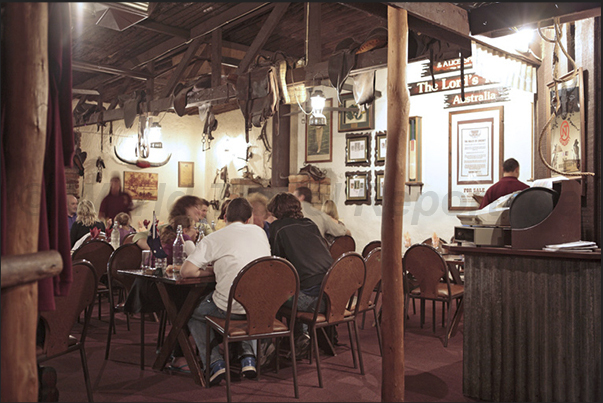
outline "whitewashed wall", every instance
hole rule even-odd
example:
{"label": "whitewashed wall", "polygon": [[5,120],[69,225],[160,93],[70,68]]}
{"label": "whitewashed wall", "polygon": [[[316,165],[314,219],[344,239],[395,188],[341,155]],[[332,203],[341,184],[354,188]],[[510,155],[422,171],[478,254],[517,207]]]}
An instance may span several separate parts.
{"label": "whitewashed wall", "polygon": [[[504,105],[504,145],[503,160],[510,157],[516,158],[520,164],[520,179],[528,184],[532,174],[532,110],[533,95],[522,91],[510,90],[510,101],[492,104],[444,109],[444,95],[456,92],[460,94],[460,90],[412,96],[410,100],[410,116],[422,116],[422,173],[423,191],[419,197],[419,187],[413,187],[410,195],[406,186],[403,226],[403,233],[408,232],[413,243],[420,242],[436,233],[439,237],[449,241],[453,234],[454,226],[461,224],[456,217],[458,211],[448,211],[448,157],[449,137],[448,120],[449,112],[491,106]],[[337,111],[333,116],[333,161],[329,163],[316,163],[315,165],[326,170],[332,184],[333,192],[332,196],[337,205],[340,217],[355,238],[358,252],[370,241],[381,238],[381,223],[382,207],[374,204],[374,183],[376,170],[382,170],[383,166],[375,167],[374,160],[375,132],[387,130],[387,69],[377,70],[376,86],[383,96],[375,101],[375,127],[372,131],[371,167],[345,167],[345,133],[338,133],[337,128]],[[371,171],[371,205],[345,205],[345,171]],[[305,125],[300,124],[302,117],[298,115],[297,163],[300,167],[304,165]],[[427,80],[420,77],[422,62],[410,64],[406,82],[410,83]],[[322,87],[326,97],[336,99],[335,91],[331,88]]]}
{"label": "whitewashed wall", "polygon": [[[216,187],[213,183],[217,170],[226,165],[230,178],[242,177],[246,148],[243,116],[239,110],[217,115],[218,125],[210,151],[203,152],[201,146],[203,123],[197,115],[180,117],[170,112],[162,113],[157,117],[163,129],[164,152],[172,153],[170,161],[163,167],[141,169],[121,162],[114,156],[113,145],[119,146],[119,152],[133,157],[137,136],[138,118],[131,129],[125,129],[123,121],[113,122],[113,142],[109,144],[109,124],[104,129],[102,153],[100,149],[101,134],[95,126],[79,127],[82,134],[82,150],[88,152],[83,183],[83,197],[91,199],[98,208],[103,197],[108,193],[110,176],[115,173],[123,179],[123,171],[139,171],[159,173],[159,192],[157,201],[136,202],[143,206],[132,214],[134,223],[151,217],[154,209],[160,220],[166,221],[169,207],[180,195],[191,194],[211,200],[220,196],[221,180]],[[422,116],[422,169],[423,193],[419,196],[417,187],[405,195],[403,231],[410,234],[412,242],[419,242],[437,233],[442,239],[450,240],[454,226],[460,225],[455,213],[448,210],[448,112],[480,108],[476,106],[444,109],[444,95],[461,91],[451,91],[412,96],[410,102],[410,116]],[[358,252],[369,241],[381,238],[381,206],[374,206],[374,172],[383,168],[374,166],[374,133],[387,130],[387,69],[377,70],[377,89],[383,96],[375,101],[375,126],[372,132],[371,167],[345,167],[345,134],[337,131],[338,113],[333,112],[333,161],[328,163],[314,163],[320,168],[326,170],[332,184],[332,198],[336,202],[341,218],[351,231],[356,241]],[[520,180],[529,183],[532,178],[532,126],[533,94],[511,90],[509,102],[490,104],[486,106],[504,105],[504,159],[514,157],[521,163]],[[345,171],[371,171],[371,205],[345,206]],[[290,173],[297,173],[305,164],[305,125],[300,114],[291,117],[291,159]],[[271,160],[259,138],[260,128],[253,128],[249,135],[252,155],[248,165],[254,175],[264,178],[271,178]],[[194,188],[178,188],[178,161],[194,161]],[[420,77],[422,62],[409,65],[407,83],[426,80]],[[106,165],[101,183],[96,183],[96,160],[101,155]],[[333,88],[322,87],[327,98],[337,100]],[[152,149],[150,159],[163,159],[163,155],[153,155],[160,150]],[[271,144],[271,121],[267,129]],[[210,218],[217,216],[218,211],[211,211]]]}
{"label": "whitewashed wall", "polygon": [[[102,152],[101,148],[101,134],[96,125],[76,128],[82,133],[81,149],[87,152],[87,158],[85,162],[85,174],[81,183],[82,197],[90,199],[98,209],[103,198],[109,191],[109,181],[114,174],[119,175],[123,182],[123,171],[132,171],[157,173],[159,182],[158,196],[157,201],[134,201],[141,207],[132,213],[134,227],[139,221],[152,218],[153,209],[160,221],[167,221],[169,208],[178,197],[187,194],[195,195],[209,200],[219,198],[223,183],[219,178],[217,185],[213,184],[217,169],[227,166],[230,178],[242,176],[242,171],[237,171],[247,163],[238,157],[244,158],[247,146],[245,142],[244,119],[239,109],[217,116],[218,128],[212,133],[214,138],[208,151],[202,151],[202,140],[203,123],[197,115],[180,117],[172,112],[161,113],[155,120],[161,123],[163,135],[163,149],[150,149],[149,161],[162,161],[168,154],[173,153],[167,165],[159,167],[141,168],[121,162],[115,155],[114,146],[117,147],[120,156],[135,159],[134,152],[136,146],[138,133],[138,117],[134,122],[133,127],[126,129],[123,121],[113,122],[113,137],[110,145],[109,124],[104,127]],[[249,161],[249,167],[258,177],[269,178],[271,174],[269,165],[262,142],[257,140],[260,133],[260,128],[253,128],[250,134],[250,143],[253,156]],[[194,188],[178,187],[178,161],[194,161]],[[106,167],[103,171],[102,182],[96,183],[96,161],[99,156],[103,159]],[[210,210],[209,219],[217,217],[218,211]],[[268,127],[268,135],[271,136],[270,121]]]}

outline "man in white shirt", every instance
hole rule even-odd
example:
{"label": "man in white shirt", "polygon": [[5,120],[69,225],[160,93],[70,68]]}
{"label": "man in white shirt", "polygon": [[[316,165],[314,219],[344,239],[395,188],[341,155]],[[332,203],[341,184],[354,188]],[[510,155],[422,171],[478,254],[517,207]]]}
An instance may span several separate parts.
{"label": "man in white shirt", "polygon": [[351,235],[351,233],[342,222],[337,223],[329,216],[321,210],[319,210],[312,206],[312,193],[310,189],[302,186],[297,188],[293,193],[301,203],[303,215],[313,221],[318,227],[324,239],[326,234],[336,237],[346,235]]}
{"label": "man in white shirt", "polygon": [[[205,316],[208,315],[225,318],[226,314],[228,297],[233,280],[244,266],[255,259],[271,254],[269,242],[263,230],[259,226],[249,223],[252,216],[252,208],[249,202],[244,198],[236,198],[231,201],[227,208],[225,219],[227,223],[225,227],[204,237],[189,256],[181,268],[180,274],[184,277],[199,277],[215,274],[216,282],[215,290],[201,301],[188,323],[189,329],[197,345],[203,365],[207,365],[205,356],[206,346],[206,326]],[[244,341],[238,344],[238,357],[241,362],[242,373],[245,377],[252,378],[256,376],[256,362],[251,341]],[[217,344],[211,349],[210,372],[210,385],[218,385],[225,376],[225,363]],[[243,319],[245,314],[244,308],[234,301],[231,318],[236,319]],[[206,267],[212,262],[213,268]]]}

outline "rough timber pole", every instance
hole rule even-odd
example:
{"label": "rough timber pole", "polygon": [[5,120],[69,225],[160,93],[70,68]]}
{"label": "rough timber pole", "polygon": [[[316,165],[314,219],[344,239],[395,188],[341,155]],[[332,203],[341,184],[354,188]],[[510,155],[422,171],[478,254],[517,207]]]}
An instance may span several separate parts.
{"label": "rough timber pole", "polygon": [[[10,234],[5,241],[4,255],[18,255],[37,252],[41,188],[45,150],[48,101],[48,3],[11,3],[5,3],[3,20],[4,26],[2,50],[2,100],[4,108],[2,142],[5,169],[7,200],[6,204],[7,218],[6,228],[10,229]],[[3,289],[1,297],[1,401],[22,402],[38,401],[38,378],[35,342],[38,311],[38,285],[35,282]]]}
{"label": "rough timber pole", "polygon": [[382,283],[383,287],[382,320],[383,355],[382,364],[382,402],[404,402],[404,299],[402,269],[402,242],[404,190],[406,171],[406,147],[408,135],[409,107],[409,94],[406,83],[408,23],[406,10],[388,6],[387,114],[387,145],[381,232],[382,248]]}

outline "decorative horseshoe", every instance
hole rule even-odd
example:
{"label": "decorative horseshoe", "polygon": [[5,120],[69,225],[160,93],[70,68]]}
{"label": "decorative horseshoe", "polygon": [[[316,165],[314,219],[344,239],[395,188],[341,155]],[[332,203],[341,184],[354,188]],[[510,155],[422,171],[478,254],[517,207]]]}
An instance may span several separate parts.
{"label": "decorative horseshoe", "polygon": [[170,159],[172,154],[170,153],[164,161],[160,162],[153,162],[143,159],[129,160],[120,156],[117,151],[117,149],[114,145],[114,151],[117,158],[121,161],[128,164],[134,165],[140,168],[159,167],[165,165]]}

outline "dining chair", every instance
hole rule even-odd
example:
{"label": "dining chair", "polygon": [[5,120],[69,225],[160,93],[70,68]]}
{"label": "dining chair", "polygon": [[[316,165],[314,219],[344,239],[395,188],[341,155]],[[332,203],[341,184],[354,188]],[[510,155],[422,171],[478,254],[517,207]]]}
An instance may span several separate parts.
{"label": "dining chair", "polygon": [[[439,238],[439,244],[437,248],[436,249],[439,253],[444,254],[448,253],[444,250],[443,245],[447,245],[447,241],[441,238]],[[433,241],[432,237],[430,237],[420,242],[423,244],[430,245],[428,246],[433,246]]]}
{"label": "dining chair", "polygon": [[[256,259],[244,266],[233,281],[229,294],[226,314],[226,318],[220,318],[212,316],[206,316],[207,329],[207,340],[210,340],[210,334],[211,328],[223,338],[226,373],[227,400],[231,402],[231,392],[229,344],[246,340],[258,340],[266,338],[289,338],[291,351],[295,357],[294,338],[293,334],[299,289],[299,277],[297,271],[291,263],[284,258],[270,256]],[[240,303],[246,311],[246,320],[241,320],[230,319],[233,301]],[[282,305],[292,297],[293,304],[286,323],[277,318],[277,313]],[[292,359],[293,380],[295,397],[299,398],[296,361]],[[206,352],[206,363],[210,363],[211,345],[208,341]],[[210,386],[210,367],[206,365],[206,386]],[[279,372],[278,355],[278,345],[277,341],[276,372]],[[257,362],[261,361],[262,350],[258,348]],[[257,365],[257,379],[260,380],[261,366]]]}
{"label": "dining chair", "polygon": [[381,247],[381,241],[379,240],[374,240],[369,242],[368,242],[363,249],[361,254],[363,258],[367,259],[366,258],[370,252],[374,249],[378,247]]}
{"label": "dining chair", "polygon": [[[325,300],[326,313],[319,313],[317,308],[314,312],[302,312],[298,310],[296,316],[296,321],[300,321],[308,325],[312,346],[309,357],[310,364],[313,356],[315,357],[319,386],[323,387],[320,363],[317,329],[324,330],[325,327],[347,323],[354,368],[358,368],[359,363],[361,375],[365,375],[356,321],[359,304],[355,304],[353,309],[349,311],[348,306],[353,297],[361,299],[361,292],[365,279],[365,262],[361,255],[355,252],[346,252],[333,263],[325,275],[323,279],[317,301]],[[358,362],[356,358],[356,353],[353,340],[353,334],[356,339],[356,349],[358,353]],[[292,313],[286,308],[282,308],[281,312],[285,315]]]}
{"label": "dining chair", "polygon": [[[131,289],[134,283],[134,277],[123,275],[117,272],[120,269],[136,269],[140,267],[142,254],[142,249],[137,245],[133,243],[123,245],[116,249],[109,260],[107,274],[108,274],[110,319],[105,355],[105,361],[109,358],[111,339],[112,334],[116,332],[115,325],[115,313],[120,312],[125,313],[129,331],[129,313],[125,312],[124,306],[127,294]],[[141,313],[141,369],[144,369],[144,314]],[[117,286],[122,288],[123,292],[119,292],[117,301],[115,301],[115,294],[113,289]]]}
{"label": "dining chair", "polygon": [[109,289],[105,283],[107,280],[107,268],[110,257],[114,250],[110,243],[99,239],[94,239],[89,242],[82,244],[79,248],[74,251],[72,255],[72,260],[85,259],[89,261],[94,267],[99,281],[97,289],[98,305],[98,318],[101,319],[101,297],[108,297]]}
{"label": "dining chair", "polygon": [[123,240],[122,245],[132,243],[135,235],[135,233],[131,233],[127,235],[126,235]]}
{"label": "dining chair", "polygon": [[350,235],[337,236],[329,245],[329,250],[334,261],[346,252],[354,252],[356,248],[355,241]]}
{"label": "dining chair", "polygon": [[[433,332],[435,332],[435,303],[441,301],[448,307],[446,320],[443,319],[442,326],[446,325],[446,332],[443,346],[447,348],[449,330],[451,325],[451,303],[454,299],[458,301],[464,297],[464,286],[459,284],[453,284],[450,279],[449,269],[447,264],[441,254],[434,247],[424,244],[413,244],[405,253],[403,259],[403,272],[405,279],[409,273],[416,279],[418,286],[405,294],[405,301],[407,302],[408,298],[419,299],[421,303],[421,328],[425,318],[425,301],[432,300],[432,324]],[[404,316],[406,320],[408,306],[405,302],[405,311]]]}
{"label": "dining chair", "polygon": [[358,309],[357,313],[363,315],[362,324],[362,329],[364,329],[365,316],[367,312],[372,311],[373,313],[380,351],[382,356],[382,348],[381,331],[377,313],[377,306],[381,291],[381,281],[382,277],[381,260],[381,246],[374,249],[364,258],[366,270],[366,274],[362,290],[361,296],[357,299]]}
{"label": "dining chair", "polygon": [[[55,310],[40,312],[40,317],[44,325],[44,343],[35,347],[38,364],[74,351],[79,351],[82,365],[88,400],[93,403],[93,396],[86,356],[85,347],[86,338],[96,294],[96,290],[98,281],[95,268],[89,261],[82,259],[72,261],[72,282],[68,295],[55,296]],[[73,329],[82,312],[85,312],[82,329],[79,338],[72,335]]]}

